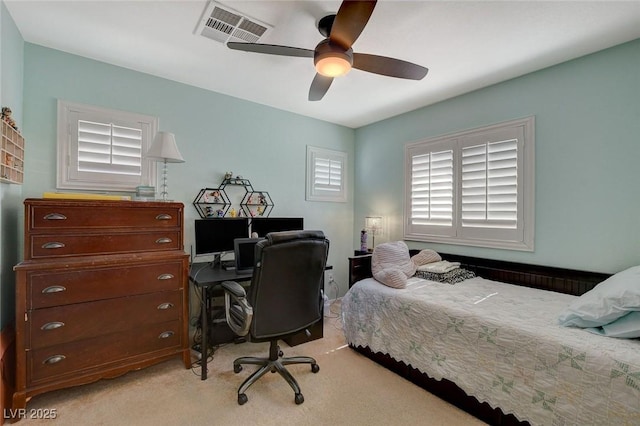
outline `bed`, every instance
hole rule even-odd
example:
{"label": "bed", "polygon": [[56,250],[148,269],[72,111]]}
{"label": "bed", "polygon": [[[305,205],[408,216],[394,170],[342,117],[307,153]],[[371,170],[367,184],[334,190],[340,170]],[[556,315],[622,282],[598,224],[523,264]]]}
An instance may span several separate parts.
{"label": "bed", "polygon": [[371,256],[350,257],[350,288],[342,302],[343,325],[347,341],[351,347],[490,424],[577,425],[597,424],[640,425],[640,340],[602,337],[580,329],[558,326],[557,316],[577,296],[590,290],[610,275],[442,254],[444,259],[460,262],[462,267],[475,273],[477,277],[451,285],[417,278],[410,278],[406,289],[399,290],[382,285],[371,277]]}

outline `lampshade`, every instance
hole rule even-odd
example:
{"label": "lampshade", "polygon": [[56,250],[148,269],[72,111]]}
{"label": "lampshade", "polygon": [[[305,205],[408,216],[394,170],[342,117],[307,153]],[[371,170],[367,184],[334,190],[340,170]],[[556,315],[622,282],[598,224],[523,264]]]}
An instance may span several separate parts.
{"label": "lampshade", "polygon": [[345,59],[341,57],[337,56],[327,56],[322,58],[315,64],[317,72],[324,76],[331,77],[336,77],[344,75],[348,73],[351,68],[351,64]]}
{"label": "lampshade", "polygon": [[351,70],[353,62],[353,52],[351,48],[346,51],[342,47],[331,44],[327,39],[317,46],[314,56],[314,62],[317,72],[322,75],[328,77],[338,77],[346,74]]}
{"label": "lampshade", "polygon": [[150,159],[162,160],[166,162],[175,163],[180,163],[185,161],[179,151],[177,147],[174,134],[160,130],[156,135],[150,148],[147,152],[146,157]]}

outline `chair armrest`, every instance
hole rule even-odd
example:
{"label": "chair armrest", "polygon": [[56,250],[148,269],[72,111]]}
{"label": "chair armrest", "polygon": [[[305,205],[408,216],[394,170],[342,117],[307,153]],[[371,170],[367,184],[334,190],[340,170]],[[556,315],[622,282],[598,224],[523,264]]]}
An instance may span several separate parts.
{"label": "chair armrest", "polygon": [[248,334],[253,315],[253,311],[246,298],[246,291],[241,285],[236,282],[230,281],[226,281],[221,284],[225,294],[225,312],[226,322],[234,333],[240,336],[244,336]]}
{"label": "chair armrest", "polygon": [[240,298],[246,298],[246,292],[244,288],[238,283],[234,281],[225,281],[221,283],[221,286],[225,292],[228,292],[234,295],[235,297]]}

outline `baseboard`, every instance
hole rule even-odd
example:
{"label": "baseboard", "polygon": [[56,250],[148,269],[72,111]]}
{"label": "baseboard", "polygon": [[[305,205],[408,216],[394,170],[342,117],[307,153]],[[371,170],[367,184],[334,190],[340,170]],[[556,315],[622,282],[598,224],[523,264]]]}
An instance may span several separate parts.
{"label": "baseboard", "polygon": [[15,379],[14,375],[15,369],[15,331],[13,325],[10,324],[3,329],[0,334],[0,413],[3,413],[0,417],[0,425],[4,424],[6,410],[8,411],[12,404],[12,397],[15,384]]}

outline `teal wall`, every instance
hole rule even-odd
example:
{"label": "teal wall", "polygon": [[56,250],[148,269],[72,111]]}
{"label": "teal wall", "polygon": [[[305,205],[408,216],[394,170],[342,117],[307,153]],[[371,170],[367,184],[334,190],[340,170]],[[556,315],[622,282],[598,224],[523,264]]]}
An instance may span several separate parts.
{"label": "teal wall", "polygon": [[[306,229],[322,229],[331,241],[329,263],[334,266],[336,279],[345,292],[347,285],[347,257],[352,249],[353,211],[352,197],[345,203],[306,202],[305,196],[306,145],[311,145],[348,152],[351,186],[353,181],[354,130],[145,74],[36,45],[26,42],[24,53],[24,132],[26,139],[26,175],[23,193],[25,198],[41,196],[44,191],[55,191],[56,173],[57,99],[151,115],[159,117],[159,129],[175,133],[178,146],[186,162],[168,165],[168,190],[170,198],[185,203],[185,250],[190,251],[194,237],[193,224],[198,215],[192,203],[201,188],[218,186],[227,170],[250,180],[255,190],[267,190],[275,205],[270,216],[304,216]],[[229,191],[237,209],[243,190],[234,198],[233,191]]]}
{"label": "teal wall", "polygon": [[365,216],[375,214],[387,217],[387,234],[375,241],[402,239],[403,190],[403,150],[406,143],[430,137],[532,115],[536,116],[536,195],[535,252],[521,252],[439,244],[409,243],[414,248],[432,247],[443,252],[553,266],[607,272],[614,272],[640,263],[640,166],[640,39],[631,42],[367,126],[356,130],[356,163],[354,224],[357,230],[363,226]]}
{"label": "teal wall", "polygon": [[[19,218],[22,214],[22,186],[13,184],[0,183],[0,330],[13,321],[14,312],[15,280],[12,268],[19,260],[21,254],[19,241],[22,235]],[[0,104],[11,108],[13,117],[20,129],[23,122],[23,58],[24,42],[3,1],[0,5]]]}

